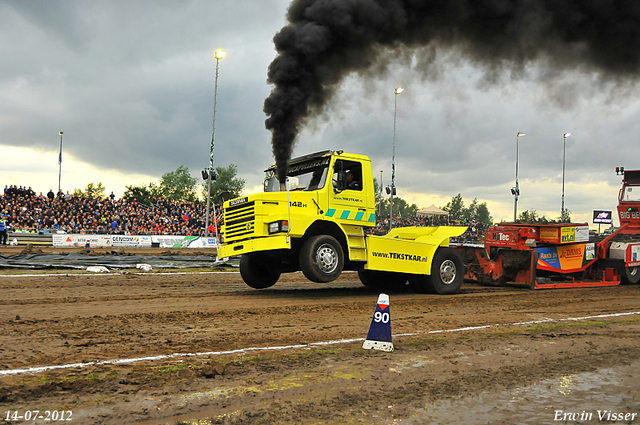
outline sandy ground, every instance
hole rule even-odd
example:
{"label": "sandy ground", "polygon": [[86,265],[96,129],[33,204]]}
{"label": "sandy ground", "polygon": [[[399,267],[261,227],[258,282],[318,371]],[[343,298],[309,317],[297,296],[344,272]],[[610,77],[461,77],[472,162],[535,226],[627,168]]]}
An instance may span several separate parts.
{"label": "sandy ground", "polygon": [[[449,296],[413,294],[408,289],[390,293],[395,352],[361,350],[379,294],[362,287],[355,273],[344,273],[338,281],[324,285],[308,282],[301,273],[284,276],[274,287],[259,291],[245,286],[237,272],[206,269],[184,274],[161,271],[100,274],[40,271],[18,274],[8,269],[0,270],[0,411],[6,423],[52,423],[48,421],[7,420],[37,410],[62,415],[78,424],[174,424],[178,423],[251,424],[325,424],[458,423],[463,424],[640,423],[640,387],[636,382],[640,367],[640,286],[536,291],[517,287],[494,288],[465,282],[461,295]],[[75,365],[59,369],[34,371],[31,367]],[[24,247],[14,247],[11,253],[18,254]]]}

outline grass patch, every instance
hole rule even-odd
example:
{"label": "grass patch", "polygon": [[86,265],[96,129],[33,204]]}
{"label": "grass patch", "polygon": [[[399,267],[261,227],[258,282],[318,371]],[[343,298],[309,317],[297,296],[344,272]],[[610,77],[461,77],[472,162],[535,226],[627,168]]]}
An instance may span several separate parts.
{"label": "grass patch", "polygon": [[185,363],[180,363],[180,364],[165,366],[152,367],[152,369],[156,369],[157,373],[163,374],[166,373],[174,373],[180,370],[184,369],[188,369],[201,368],[201,366],[195,366]]}
{"label": "grass patch", "polygon": [[[240,364],[247,363],[253,363],[263,361],[270,361],[279,358],[279,356],[275,354],[265,354],[263,355],[258,355],[248,356],[236,357],[231,359],[227,359],[226,363]],[[225,361],[222,359],[218,360],[225,365]]]}
{"label": "grass patch", "polygon": [[518,334],[522,332],[522,330],[518,328],[513,328],[515,329],[503,330],[500,329],[496,330],[497,335],[498,334],[503,334],[507,335],[512,334]]}
{"label": "grass patch", "polygon": [[105,377],[100,374],[96,372],[92,372],[88,374],[86,378],[89,382],[93,382],[96,383],[101,382],[105,380]]}
{"label": "grass patch", "polygon": [[41,385],[45,385],[53,381],[54,380],[50,377],[48,376],[44,376],[42,377],[37,379],[37,382]]}

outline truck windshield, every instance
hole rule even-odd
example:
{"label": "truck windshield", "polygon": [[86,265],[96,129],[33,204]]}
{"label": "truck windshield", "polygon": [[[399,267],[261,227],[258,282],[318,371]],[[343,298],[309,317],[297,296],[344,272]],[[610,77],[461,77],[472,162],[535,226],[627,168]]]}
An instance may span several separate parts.
{"label": "truck windshield", "polygon": [[621,200],[624,202],[636,202],[640,201],[640,186],[625,186],[624,189]]}
{"label": "truck windshield", "polygon": [[[330,158],[320,158],[295,164],[289,165],[288,178],[288,189],[291,191],[312,191],[322,189],[325,185]],[[280,191],[280,184],[275,175],[275,170],[271,169],[267,171],[265,183],[265,192],[275,192]]]}

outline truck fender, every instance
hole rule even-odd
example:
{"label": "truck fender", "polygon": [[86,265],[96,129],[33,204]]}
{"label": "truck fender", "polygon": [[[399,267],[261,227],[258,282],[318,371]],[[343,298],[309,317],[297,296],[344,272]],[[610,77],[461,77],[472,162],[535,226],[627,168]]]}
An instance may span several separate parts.
{"label": "truck fender", "polygon": [[335,238],[341,245],[346,258],[348,252],[348,249],[346,236],[344,230],[340,226],[333,222],[325,220],[317,220],[308,227],[301,241],[302,243],[312,236],[321,235],[329,235]]}
{"label": "truck fender", "polygon": [[455,226],[441,226],[436,228],[436,230],[429,235],[423,236],[416,238],[416,241],[426,244],[435,246],[439,246],[448,247],[450,242],[450,237],[456,237],[460,236],[466,232],[467,227]]}

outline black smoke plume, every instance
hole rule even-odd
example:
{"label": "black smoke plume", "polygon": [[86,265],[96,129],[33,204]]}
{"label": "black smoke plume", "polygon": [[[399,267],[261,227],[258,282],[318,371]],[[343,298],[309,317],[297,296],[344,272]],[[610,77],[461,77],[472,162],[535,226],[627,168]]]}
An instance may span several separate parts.
{"label": "black smoke plume", "polygon": [[632,79],[639,75],[640,51],[640,1],[636,0],[294,0],[289,7],[287,17],[289,23],[275,35],[274,42],[278,55],[268,68],[268,82],[275,86],[263,106],[267,115],[266,126],[272,133],[272,147],[278,170],[278,178],[282,181],[286,172],[286,161],[290,158],[298,132],[310,116],[320,113],[344,77],[355,72],[362,73],[398,52],[423,48],[454,49],[472,62],[492,70],[506,69],[521,70],[529,63],[541,60],[556,69],[579,69],[596,71],[604,79]]}

